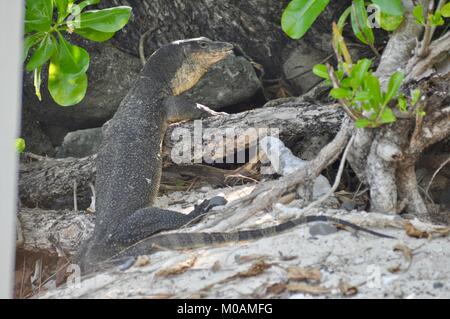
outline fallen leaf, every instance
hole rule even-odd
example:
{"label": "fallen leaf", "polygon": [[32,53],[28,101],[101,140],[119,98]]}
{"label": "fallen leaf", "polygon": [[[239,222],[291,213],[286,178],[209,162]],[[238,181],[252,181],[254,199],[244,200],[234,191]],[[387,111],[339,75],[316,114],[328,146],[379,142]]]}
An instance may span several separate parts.
{"label": "fallen leaf", "polygon": [[255,254],[254,255],[250,255],[244,256],[236,255],[235,257],[235,261],[239,264],[257,260],[267,259],[268,257],[267,255]]}
{"label": "fallen leaf", "polygon": [[192,258],[182,262],[172,267],[167,268],[162,270],[157,273],[156,272],[156,276],[164,277],[181,274],[185,272],[189,269],[192,268],[195,263],[197,259],[196,255],[195,257]]}
{"label": "fallen leaf", "polygon": [[413,254],[412,250],[407,246],[403,244],[396,244],[398,245],[394,246],[393,251],[398,251],[402,253],[406,260],[407,260],[408,264],[405,269],[402,269],[401,264],[388,268],[388,270],[392,273],[397,273],[401,271],[405,271],[410,268],[411,264],[412,264]]}
{"label": "fallen leaf", "polygon": [[358,290],[356,286],[351,285],[347,282],[341,281],[339,284],[339,288],[343,296],[353,296],[357,294],[358,292]]}
{"label": "fallen leaf", "polygon": [[252,277],[260,274],[270,267],[271,265],[268,264],[261,260],[255,262],[248,270],[243,272],[239,272],[236,276],[243,278],[248,277]]}
{"label": "fallen leaf", "polygon": [[402,270],[401,265],[402,264],[397,264],[399,265],[393,266],[388,268],[388,271],[392,273],[397,273],[401,271]]}
{"label": "fallen leaf", "polygon": [[404,225],[405,230],[408,236],[415,238],[429,238],[430,236],[431,235],[427,232],[418,230],[418,229],[414,227],[414,226],[411,222],[407,221]]}
{"label": "fallen leaf", "polygon": [[300,292],[315,295],[319,295],[329,293],[331,290],[327,288],[319,286],[314,286],[303,283],[294,283],[292,284],[288,284],[286,288],[290,292]]}
{"label": "fallen leaf", "polygon": [[403,255],[408,262],[411,263],[413,258],[413,254],[411,249],[407,246],[402,244],[396,244],[398,245],[394,246],[394,251],[398,251],[402,252]]}
{"label": "fallen leaf", "polygon": [[321,278],[321,273],[319,269],[317,268],[311,268],[293,267],[289,267],[287,270],[287,275],[289,279],[290,280],[301,281],[310,280],[318,282],[320,282]]}
{"label": "fallen leaf", "polygon": [[266,294],[273,294],[277,295],[280,294],[286,290],[287,285],[284,283],[276,283],[272,285],[268,287],[267,286]]}

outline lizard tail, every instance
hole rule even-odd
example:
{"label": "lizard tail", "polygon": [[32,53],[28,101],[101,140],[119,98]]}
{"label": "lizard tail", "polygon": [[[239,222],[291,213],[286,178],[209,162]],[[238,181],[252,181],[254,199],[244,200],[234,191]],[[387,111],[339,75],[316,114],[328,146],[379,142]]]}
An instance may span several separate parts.
{"label": "lizard tail", "polygon": [[229,232],[214,232],[208,233],[204,232],[192,233],[181,233],[163,234],[150,237],[140,241],[122,250],[116,257],[134,256],[152,253],[159,250],[174,250],[191,249],[214,245],[234,242],[249,241],[269,237],[283,233],[299,225],[317,221],[330,222],[343,225],[351,228],[357,231],[365,232],[381,238],[395,238],[395,237],[370,230],[344,220],[332,217],[321,215],[312,215],[310,216],[305,216],[274,226],[259,229]]}

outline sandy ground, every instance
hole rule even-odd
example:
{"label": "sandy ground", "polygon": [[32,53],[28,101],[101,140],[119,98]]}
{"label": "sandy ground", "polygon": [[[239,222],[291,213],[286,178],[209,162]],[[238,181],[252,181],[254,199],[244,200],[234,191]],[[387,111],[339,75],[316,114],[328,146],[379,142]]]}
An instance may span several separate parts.
{"label": "sandy ground", "polygon": [[[130,266],[122,265],[99,274],[76,281],[79,277],[72,277],[74,284],[42,293],[40,298],[450,298],[450,238],[432,232],[439,228],[414,220],[410,221],[417,231],[426,231],[432,234],[431,238],[419,239],[408,236],[399,217],[363,212],[320,209],[310,212],[332,215],[396,237],[392,239],[379,238],[362,232],[354,233],[337,229],[326,224],[316,223],[300,226],[283,234],[251,242],[237,243],[186,251],[166,251],[139,258],[134,264],[129,260]],[[204,189],[200,192],[188,194],[173,193],[158,199],[158,206],[183,211],[190,211],[193,204],[203,198],[208,198],[223,192],[230,201],[249,192],[252,188],[243,187],[215,190]],[[280,215],[280,211],[264,213],[254,216],[242,225],[244,229],[255,225],[259,228],[275,224]],[[192,229],[203,228],[219,217],[213,215]],[[181,195],[185,197],[185,202],[172,205]]]}

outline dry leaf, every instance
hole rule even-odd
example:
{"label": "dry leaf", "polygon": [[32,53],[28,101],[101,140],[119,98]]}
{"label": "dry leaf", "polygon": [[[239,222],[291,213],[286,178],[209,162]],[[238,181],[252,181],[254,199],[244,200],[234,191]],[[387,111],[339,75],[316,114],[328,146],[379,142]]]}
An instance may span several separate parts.
{"label": "dry leaf", "polygon": [[267,255],[255,254],[254,255],[240,256],[239,255],[235,256],[235,261],[239,264],[257,260],[267,259],[268,257]]}
{"label": "dry leaf", "polygon": [[394,248],[393,250],[402,252],[403,255],[408,262],[411,263],[413,258],[413,254],[411,249],[405,245],[401,244],[397,244]]}
{"label": "dry leaf", "polygon": [[280,294],[286,290],[287,285],[284,283],[275,283],[267,288],[266,293],[267,294],[273,294],[277,295]]}
{"label": "dry leaf", "polygon": [[249,270],[242,272],[238,273],[237,276],[240,277],[252,277],[260,274],[270,267],[270,265],[261,260],[260,260],[252,264],[252,265]]}
{"label": "dry leaf", "polygon": [[332,290],[319,286],[313,286],[303,283],[294,283],[292,284],[288,284],[286,288],[290,292],[299,292],[306,293],[314,295],[319,295],[328,293]]}
{"label": "dry leaf", "polygon": [[343,296],[353,296],[357,294],[358,292],[358,290],[356,286],[351,285],[347,282],[341,281],[339,285],[339,288]]}
{"label": "dry leaf", "polygon": [[162,270],[157,273],[156,272],[156,276],[160,276],[163,277],[168,276],[181,274],[185,272],[192,267],[193,267],[197,259],[196,255],[194,257],[178,264],[172,267],[167,268]]}
{"label": "dry leaf", "polygon": [[401,271],[402,269],[401,270],[401,265],[399,264],[395,266],[393,266],[388,268],[388,271],[392,273],[397,273]]}
{"label": "dry leaf", "polygon": [[401,271],[405,271],[411,266],[413,257],[413,254],[411,249],[405,245],[401,244],[397,244],[393,249],[394,251],[398,251],[402,252],[403,256],[404,256],[408,263],[408,266],[404,269],[402,270],[402,268],[400,264],[399,265],[388,268],[388,270],[392,273],[397,273]]}
{"label": "dry leaf", "polygon": [[289,267],[287,270],[287,275],[290,281],[291,280],[299,281],[310,280],[320,282],[321,278],[321,273],[319,269],[317,268],[311,268],[293,267]]}
{"label": "dry leaf", "polygon": [[142,256],[138,256],[134,264],[134,267],[143,267],[149,264],[150,264],[150,258],[146,255],[140,255]]}
{"label": "dry leaf", "polygon": [[427,232],[418,230],[418,229],[414,227],[414,226],[411,222],[407,221],[406,223],[405,221],[404,227],[408,236],[416,238],[429,238],[430,236],[431,235]]}

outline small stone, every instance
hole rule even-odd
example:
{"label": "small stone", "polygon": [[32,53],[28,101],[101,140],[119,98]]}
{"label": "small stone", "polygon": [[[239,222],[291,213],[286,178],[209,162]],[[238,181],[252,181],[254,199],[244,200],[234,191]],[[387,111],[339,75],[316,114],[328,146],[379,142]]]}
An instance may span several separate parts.
{"label": "small stone", "polygon": [[437,282],[433,283],[433,288],[436,289],[440,289],[444,287],[444,284],[441,282]]}
{"label": "small stone", "polygon": [[211,189],[209,187],[205,186],[203,187],[201,187],[198,191],[202,193],[208,193]]}
{"label": "small stone", "polygon": [[352,201],[347,201],[342,203],[341,208],[342,209],[349,211],[353,211],[356,207],[356,203]]}

